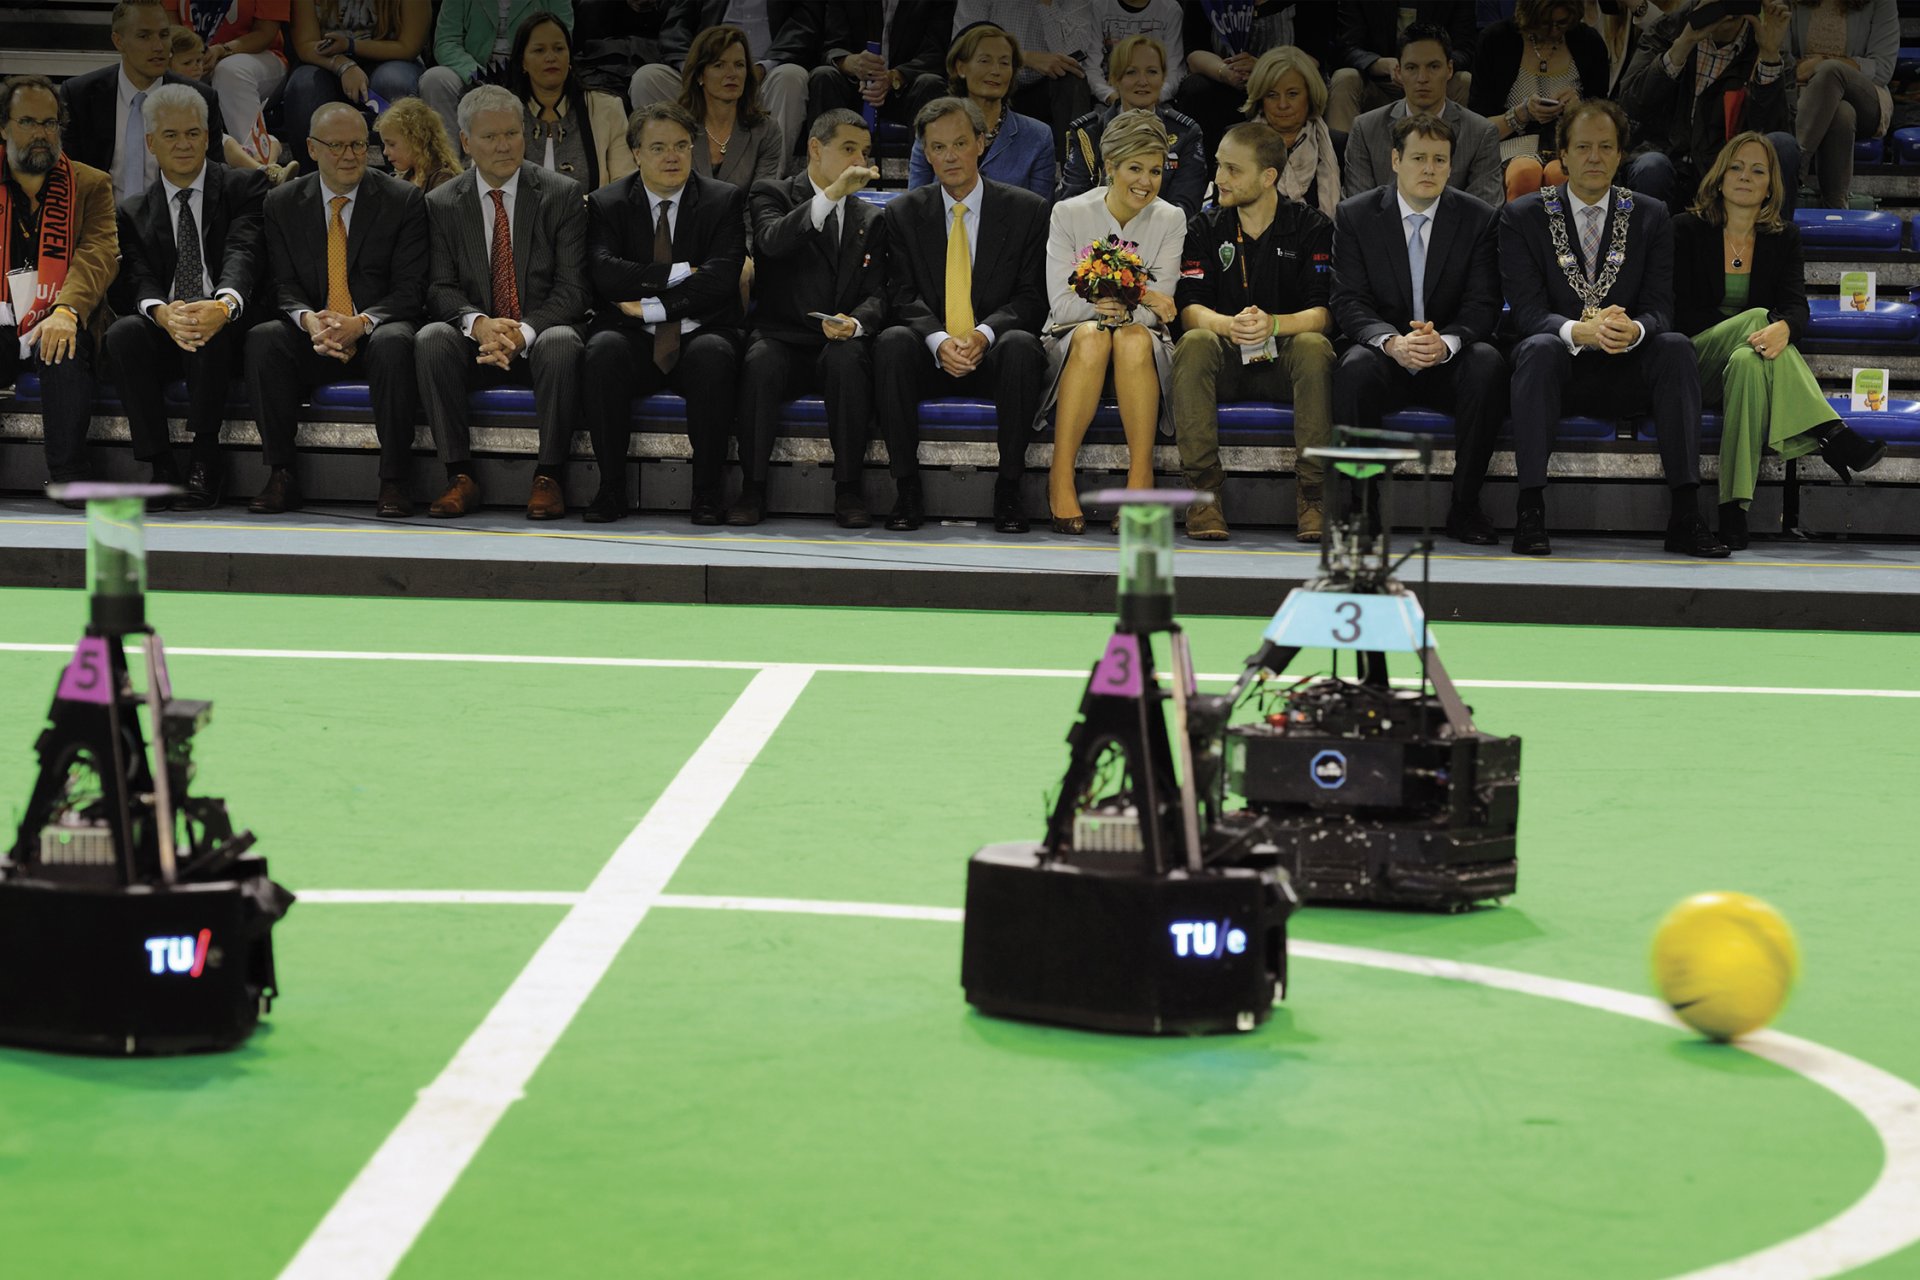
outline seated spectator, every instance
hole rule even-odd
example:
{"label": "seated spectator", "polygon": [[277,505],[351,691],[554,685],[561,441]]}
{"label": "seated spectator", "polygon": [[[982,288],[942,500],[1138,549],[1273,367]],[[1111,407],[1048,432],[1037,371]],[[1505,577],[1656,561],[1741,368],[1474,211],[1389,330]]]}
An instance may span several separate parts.
{"label": "seated spectator", "polygon": [[1056,144],[1056,157],[1068,124],[1096,104],[1088,87],[1087,68],[1101,56],[1098,36],[1089,11],[1089,0],[959,0],[952,14],[948,43],[960,32],[983,23],[1007,32],[1021,52],[1019,69],[1009,102],[1012,110],[1046,123]]}
{"label": "seated spectator", "polygon": [[[197,82],[204,81],[206,46],[204,40],[191,28],[176,25],[168,29],[171,60],[169,70],[173,75]],[[243,169],[261,171],[271,185],[277,185],[298,170],[298,162],[275,163],[261,160],[230,134],[221,132],[217,153],[228,165]],[[276,141],[273,145],[273,154],[284,154]]]}
{"label": "seated spectator", "polygon": [[1286,148],[1285,164],[1279,172],[1278,195],[1283,199],[1305,204],[1330,218],[1342,195],[1339,153],[1345,147],[1345,136],[1333,137],[1324,119],[1327,90],[1311,58],[1298,48],[1285,46],[1263,53],[1249,78],[1243,111],[1249,118],[1260,120],[1277,132]]}
{"label": "seated spectator", "polygon": [[1584,0],[1582,22],[1600,34],[1607,50],[1609,89],[1602,96],[1618,100],[1620,87],[1639,47],[1644,23],[1649,23],[1649,14],[1656,17],[1674,4],[1685,0],[1664,0],[1656,7],[1651,0]]}
{"label": "seated spectator", "polygon": [[677,93],[677,103],[695,119],[693,163],[695,173],[735,185],[745,194],[755,181],[779,177],[786,146],[780,123],[763,110],[759,82],[752,72],[748,37],[740,27],[719,26],[700,31],[688,52]]}
{"label": "seated spectator", "polygon": [[1719,536],[1733,550],[1748,546],[1747,509],[1753,497],[1763,453],[1789,459],[1820,452],[1842,477],[1875,464],[1885,452],[1885,443],[1859,436],[1840,421],[1794,343],[1805,335],[1809,315],[1799,234],[1792,222],[1779,216],[1784,200],[1783,175],[1766,135],[1749,132],[1730,139],[1706,174],[1691,210],[1675,219],[1675,329],[1691,336],[1699,367],[1703,404],[1724,404],[1719,477]]}
{"label": "seated spectator", "polygon": [[[468,424],[468,395],[475,388],[505,384],[532,385],[540,445],[526,511],[529,520],[558,520],[564,513],[563,474],[580,414],[582,365],[589,295],[584,273],[587,212],[579,182],[526,160],[528,137],[525,99],[501,86],[485,85],[471,90],[461,103],[462,145],[473,166],[426,199],[433,267],[426,305],[430,321],[417,334],[415,356],[420,391],[448,484],[428,510],[436,518],[457,518],[477,510],[481,501]],[[403,480],[382,485],[378,516],[411,516],[414,504]]]}
{"label": "seated spectator", "polygon": [[291,0],[291,48],[299,64],[289,73],[283,98],[286,119],[305,122],[326,102],[345,101],[365,107],[372,100],[382,105],[417,94],[423,70],[420,60],[433,22],[431,0]]}
{"label": "seated spectator", "polygon": [[5,228],[3,272],[35,271],[38,289],[24,313],[16,313],[10,297],[0,298],[0,385],[13,385],[20,373],[30,371],[40,376],[45,453],[51,484],[62,484],[87,479],[87,440],[93,393],[94,343],[110,309],[102,306],[120,265],[111,176],[62,154],[61,136],[66,114],[52,83],[43,76],[22,75],[0,81],[0,140],[4,141],[4,172],[0,172],[0,228]]}
{"label": "seated spectator", "polygon": [[1295,5],[1273,6],[1261,0],[1208,0],[1186,5],[1181,44],[1186,51],[1185,67],[1168,71],[1178,82],[1175,104],[1200,124],[1205,136],[1204,155],[1212,157],[1225,130],[1241,119],[1246,83],[1260,54],[1283,45],[1307,47],[1296,35]]}
{"label": "seated spectator", "polygon": [[1497,255],[1497,212],[1493,206],[1449,186],[1451,128],[1437,115],[1403,116],[1393,127],[1390,152],[1394,184],[1349,197],[1336,210],[1331,310],[1350,343],[1333,374],[1334,415],[1340,423],[1377,430],[1385,413],[1412,403],[1453,412],[1458,462],[1446,528],[1450,536],[1474,545],[1493,545],[1498,538],[1479,504],[1478,486],[1505,415],[1509,379],[1505,362],[1491,343],[1503,302]]}
{"label": "seated spectator", "polygon": [[[1348,132],[1359,115],[1389,105],[1403,93],[1399,70],[1402,26],[1418,24],[1444,30],[1455,52],[1455,73],[1447,90],[1452,101],[1467,104],[1473,73],[1473,50],[1478,33],[1472,0],[1426,0],[1408,7],[1389,0],[1342,0],[1338,7],[1334,57],[1336,65],[1330,76],[1326,114],[1330,130]],[[1414,22],[1408,24],[1402,15],[1411,8]]]}
{"label": "seated spectator", "polygon": [[1664,204],[1613,184],[1630,125],[1623,108],[1607,99],[1585,99],[1562,114],[1557,141],[1571,171],[1567,186],[1542,188],[1504,206],[1499,217],[1500,272],[1518,342],[1512,351],[1511,422],[1519,489],[1513,551],[1522,555],[1550,555],[1545,496],[1555,432],[1568,402],[1591,416],[1627,418],[1651,413],[1671,503],[1665,549],[1679,554],[1724,559],[1729,549],[1706,528],[1697,511],[1699,480],[1700,383],[1692,342],[1673,330],[1674,243],[1670,216]]}
{"label": "seated spectator", "polygon": [[[1050,302],[1047,333],[1048,374],[1039,412],[1053,411],[1054,439],[1048,498],[1053,531],[1066,534],[1084,534],[1086,522],[1078,500],[1074,465],[1106,384],[1113,385],[1128,449],[1127,488],[1153,487],[1153,450],[1157,428],[1172,432],[1171,408],[1166,392],[1172,369],[1171,327],[1177,311],[1170,291],[1178,277],[1186,224],[1186,213],[1159,198],[1169,141],[1167,129],[1151,109],[1133,109],[1116,115],[1101,136],[1103,185],[1062,201],[1052,210],[1046,262],[1046,287]],[[1090,303],[1071,288],[1070,274],[1089,245],[1112,238],[1132,244],[1154,280],[1134,308],[1107,297]],[[1129,37],[1145,43],[1153,37]]]}
{"label": "seated spectator", "polygon": [[1492,122],[1499,134],[1504,193],[1507,200],[1566,180],[1566,170],[1555,163],[1557,121],[1567,109],[1582,99],[1602,96],[1608,85],[1606,45],[1597,31],[1580,23],[1580,9],[1575,0],[1518,0],[1512,17],[1484,29],[1480,38],[1469,107]]}
{"label": "seated spectator", "polygon": [[192,84],[209,104],[209,122],[221,121],[218,95],[209,87],[172,72],[168,12],[159,0],[122,0],[113,8],[111,38],[118,56],[117,62],[67,79],[60,87],[63,153],[73,161],[111,175],[115,200],[129,199],[143,193],[159,173],[157,163],[145,144],[140,110],[146,93],[163,83]]}
{"label": "seated spectator", "polygon": [[[1045,123],[1009,109],[1008,95],[1021,62],[1021,48],[1009,33],[986,23],[961,30],[949,50],[946,65],[952,95],[969,100],[978,110],[984,123],[983,141],[985,153],[978,165],[980,175],[990,180],[1024,188],[1050,202],[1054,192],[1054,143]],[[917,137],[909,159],[909,187],[922,187],[935,182],[935,173]]]}
{"label": "seated spectator", "polygon": [[891,530],[917,530],[926,517],[918,465],[919,401],[930,396],[972,395],[995,400],[999,463],[994,495],[995,532],[1024,534],[1029,528],[1020,488],[1046,362],[1039,335],[1046,311],[1043,270],[1048,203],[1032,192],[982,176],[986,126],[977,100],[940,97],[916,117],[916,152],[929,158],[934,181],[891,199],[886,208],[888,314],[896,321],[875,342],[876,407],[898,496],[885,527]]}
{"label": "seated spectator", "polygon": [[1402,33],[1396,74],[1406,93],[1402,100],[1363,114],[1355,121],[1342,160],[1342,190],[1347,197],[1394,182],[1391,160],[1395,127],[1411,115],[1430,114],[1444,121],[1452,135],[1449,144],[1449,184],[1494,207],[1504,202],[1497,130],[1486,119],[1449,98],[1447,89],[1454,78],[1451,41],[1444,27],[1415,22]]}
{"label": "seated spectator", "polygon": [[220,101],[222,123],[262,162],[276,157],[265,123],[263,107],[287,77],[287,64],[283,41],[290,14],[290,0],[232,0],[223,6],[216,0],[165,0],[176,24],[193,28],[206,43],[205,74]]}
{"label": "seated spectator", "polygon": [[149,143],[160,164],[160,179],[142,195],[121,205],[118,219],[122,274],[117,293],[122,314],[107,331],[105,346],[129,426],[135,458],[149,465],[154,483],[183,484],[171,447],[163,387],[176,376],[184,378],[188,395],[187,421],[193,442],[185,495],[169,504],[182,509],[206,509],[218,505],[226,483],[218,441],[232,381],[240,367],[244,341],[242,322],[264,277],[263,203],[269,184],[259,172],[207,163],[211,130],[205,102],[190,87],[175,85],[157,88],[143,106]]}
{"label": "seated spectator", "polygon": [[535,14],[519,27],[510,59],[512,90],[526,106],[528,160],[541,168],[570,177],[589,192],[634,172],[634,157],[625,142],[625,113],[617,96],[584,88],[573,67],[571,38],[564,24],[550,14]]}
{"label": "seated spectator", "polygon": [[1822,207],[1850,208],[1854,141],[1884,134],[1892,118],[1891,78],[1900,52],[1901,24],[1895,0],[1803,0],[1793,13],[1788,42],[1798,94],[1794,131],[1802,157],[1800,170],[1784,175],[1790,193],[1815,170]]}
{"label": "seated spectator", "polygon": [[[1118,86],[1106,77],[1109,54],[1121,41],[1133,36],[1150,36],[1160,41],[1170,66],[1184,65],[1185,49],[1182,40],[1185,17],[1179,0],[1087,0],[1087,17],[1098,47],[1089,50],[1090,57],[1084,61],[1088,87],[1095,105],[1118,105],[1121,101]],[[1176,79],[1168,75],[1161,90],[1161,101],[1171,102],[1180,87]]]}
{"label": "seated spectator", "polygon": [[[1314,206],[1279,197],[1278,184],[1290,160],[1283,141],[1275,130],[1257,119],[1232,127],[1222,140],[1214,169],[1218,206],[1205,209],[1188,223],[1176,300],[1183,331],[1175,347],[1171,397],[1181,464],[1189,487],[1214,495],[1190,505],[1185,519],[1188,537],[1205,540],[1228,539],[1218,444],[1218,404],[1254,398],[1292,403],[1294,444],[1301,450],[1331,443],[1331,392],[1334,351],[1328,336],[1333,224]],[[1296,462],[1297,540],[1318,543],[1323,533],[1322,463],[1300,452]]]}
{"label": "seated spectator", "polygon": [[[1637,156],[1622,177],[1624,182],[1677,208],[1686,206],[1729,135],[1749,131],[1768,133],[1788,176],[1801,172],[1799,146],[1789,131],[1788,79],[1781,49],[1790,18],[1788,0],[1768,0],[1760,15],[1734,16],[1700,25],[1693,19],[1712,16],[1711,10],[1692,3],[1665,16],[1649,32],[1623,84],[1620,99],[1650,148]],[[1791,216],[1797,187],[1789,178],[1783,215]]]}
{"label": "seated spectator", "polygon": [[817,389],[823,396],[834,457],[834,518],[841,528],[867,528],[872,521],[859,483],[873,416],[873,341],[884,325],[886,240],[880,209],[855,195],[880,177],[871,160],[871,133],[861,115],[839,107],[815,119],[808,142],[808,168],[790,179],[757,182],[750,196],[754,226],[753,246],[764,284],[744,365],[739,418],[739,453],[744,477],[740,497],[727,512],[727,524],[750,527],[765,517],[767,479],[781,401]]}
{"label": "seated spectator", "polygon": [[[684,100],[685,66],[692,57],[697,37],[723,25],[743,31],[746,49],[759,51],[759,57],[750,64],[756,99],[778,127],[782,145],[794,142],[805,132],[809,75],[822,59],[823,5],[802,0],[672,0],[660,35],[661,62],[640,66],[629,83],[628,98],[635,109],[657,101]],[[786,170],[790,153],[781,151],[776,175]]]}
{"label": "seated spectator", "polygon": [[375,121],[383,152],[395,175],[427,194],[457,175],[462,167],[437,113],[420,98],[405,98],[388,107]]}
{"label": "seated spectator", "polygon": [[[825,18],[826,63],[810,72],[807,117],[816,122],[826,111],[838,109],[864,110],[875,118],[909,126],[920,107],[945,92],[944,59],[952,37],[952,0],[904,4],[882,0],[843,0],[827,7]],[[880,44],[879,53],[869,52],[869,44]]]}
{"label": "seated spectator", "polygon": [[535,13],[552,13],[571,28],[573,20],[572,0],[442,0],[434,28],[433,63],[420,78],[420,94],[441,117],[444,131],[450,140],[458,136],[457,109],[467,89],[479,84],[508,82],[513,38],[522,24]]}
{"label": "seated spectator", "polygon": [[588,273],[596,308],[586,354],[587,415],[601,472],[601,488],[584,515],[589,523],[607,523],[626,515],[633,398],[669,389],[684,396],[692,456],[691,521],[698,526],[722,524],[725,453],[735,416],[740,334],[745,325],[739,278],[746,253],[746,191],[695,172],[695,119],[676,103],[656,102],[631,114],[628,132],[638,171],[589,195]]}
{"label": "seated spectator", "polygon": [[670,0],[572,0],[573,65],[580,81],[587,90],[606,93],[624,102],[635,68],[661,61],[659,39]]}
{"label": "seated spectator", "polygon": [[1199,211],[1208,183],[1201,131],[1196,121],[1167,105],[1160,93],[1166,77],[1166,53],[1154,36],[1133,36],[1119,42],[1109,54],[1109,76],[1122,95],[1119,104],[1097,108],[1074,121],[1069,130],[1066,162],[1059,194],[1062,200],[1110,184],[1101,139],[1109,123],[1122,111],[1150,110],[1161,121],[1169,141],[1159,185],[1161,197],[1189,216]]}
{"label": "seated spectator", "polygon": [[304,501],[294,472],[298,408],[306,389],[326,382],[363,380],[369,383],[380,453],[381,506],[386,506],[389,486],[405,484],[419,410],[413,342],[429,280],[428,226],[423,197],[417,187],[367,168],[367,124],[364,114],[343,102],[321,106],[309,127],[309,154],[318,172],[279,187],[268,196],[263,209],[268,268],[276,288],[275,315],[254,326],[247,335],[245,369],[269,478],[247,509],[257,515],[299,510]]}

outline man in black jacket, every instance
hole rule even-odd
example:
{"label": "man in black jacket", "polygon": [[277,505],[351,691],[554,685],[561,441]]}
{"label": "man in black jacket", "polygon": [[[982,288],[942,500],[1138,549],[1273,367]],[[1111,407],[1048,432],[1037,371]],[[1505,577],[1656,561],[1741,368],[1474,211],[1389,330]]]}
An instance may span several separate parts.
{"label": "man in black jacket", "polygon": [[187,86],[207,103],[208,156],[216,164],[221,163],[224,126],[217,96],[211,87],[170,72],[169,14],[159,0],[122,0],[113,8],[111,39],[120,56],[116,63],[70,78],[61,85],[60,94],[68,112],[63,134],[63,151],[74,160],[112,174],[116,201],[123,201],[145,192],[159,171],[156,159],[146,146],[142,108],[147,93],[163,83]]}
{"label": "man in black jacket", "polygon": [[1023,533],[1029,529],[1020,491],[1026,450],[1037,416],[1046,359],[1038,334],[1047,314],[1043,275],[1049,206],[1031,191],[984,179],[978,169],[985,147],[985,123],[979,108],[969,100],[948,97],[932,100],[916,117],[915,130],[936,180],[892,199],[885,212],[889,313],[898,323],[881,333],[875,349],[876,402],[898,499],[885,527],[892,530],[917,530],[926,514],[918,467],[918,402],[925,396],[977,395],[995,400],[999,465],[993,502],[996,532]]}
{"label": "man in black jacket", "polygon": [[184,496],[173,505],[185,510],[217,506],[224,490],[224,469],[219,452],[219,432],[244,339],[241,322],[263,271],[263,203],[268,187],[263,173],[208,165],[209,119],[205,101],[187,85],[155,87],[143,105],[148,147],[159,163],[159,181],[118,206],[122,270],[115,290],[120,315],[107,332],[106,347],[129,424],[135,457],[151,466],[155,483],[182,483],[170,447],[163,386],[172,376],[183,375],[188,389],[188,425],[194,439]]}
{"label": "man in black jacket", "polygon": [[318,172],[276,188],[265,200],[265,238],[281,316],[262,322],[247,334],[247,378],[269,470],[268,482],[248,506],[254,514],[275,514],[300,508],[302,500],[293,470],[298,407],[303,390],[324,382],[364,378],[369,382],[380,451],[381,488],[404,481],[409,466],[418,409],[413,343],[429,279],[428,227],[422,192],[407,182],[368,170],[366,115],[346,103],[329,103],[314,113],[307,147]]}
{"label": "man in black jacket", "polygon": [[1346,133],[1360,114],[1384,106],[1403,95],[1398,76],[1398,56],[1404,11],[1413,9],[1415,23],[1433,24],[1447,31],[1454,49],[1454,74],[1448,89],[1450,99],[1464,106],[1468,99],[1473,69],[1472,55],[1478,37],[1473,0],[1423,0],[1409,7],[1394,0],[1344,0],[1339,4],[1333,55],[1335,64],[1328,77],[1328,97],[1324,115],[1329,129]]}
{"label": "man in black jacket", "polygon": [[1628,164],[1624,180],[1630,188],[1658,198],[1677,214],[1690,204],[1702,178],[1728,138],[1746,130],[1766,133],[1778,153],[1785,186],[1783,216],[1791,218],[1796,202],[1801,150],[1791,130],[1791,108],[1786,94],[1793,75],[1780,54],[1792,11],[1784,0],[1766,0],[1761,14],[1714,19],[1710,7],[1686,0],[1652,26],[1621,81],[1618,98],[1635,124],[1636,138],[1645,145]]}
{"label": "man in black jacket", "polygon": [[871,134],[859,114],[836,108],[815,119],[808,140],[808,170],[791,178],[756,182],[750,195],[759,299],[739,408],[742,493],[726,515],[728,525],[752,526],[764,518],[767,474],[781,400],[817,386],[822,391],[834,454],[835,520],[843,528],[865,528],[871,523],[860,488],[861,467],[873,417],[872,342],[884,321],[885,235],[880,210],[855,194],[880,176],[871,159]]}
{"label": "man in black jacket", "polygon": [[[955,0],[920,0],[895,7],[889,27],[884,0],[839,0],[826,8],[825,63],[811,70],[808,87],[808,117],[813,120],[831,108],[860,109],[863,103],[874,107],[879,118],[909,125],[921,107],[947,90],[944,66],[952,35]],[[879,54],[867,50],[872,42],[883,45]]]}
{"label": "man in black jacket", "polygon": [[1502,304],[1494,208],[1448,183],[1453,130],[1439,116],[1408,116],[1395,123],[1391,156],[1395,184],[1350,197],[1336,209],[1332,301],[1333,316],[1353,344],[1341,358],[1333,379],[1335,419],[1350,426],[1377,428],[1384,412],[1412,403],[1454,412],[1457,462],[1448,534],[1476,546],[1498,541],[1479,505],[1478,488],[1506,408],[1508,374],[1505,363],[1490,341]]}
{"label": "man in black jacket", "polygon": [[694,119],[677,105],[660,101],[633,111],[626,134],[639,170],[589,196],[588,256],[596,313],[585,356],[588,418],[602,474],[599,492],[584,514],[589,523],[619,520],[627,511],[626,465],[634,397],[670,388],[684,396],[692,455],[691,520],[696,525],[719,525],[723,518],[721,490],[728,434],[734,419],[741,330],[745,321],[739,284],[746,255],[744,193],[730,184],[696,176],[691,168]]}

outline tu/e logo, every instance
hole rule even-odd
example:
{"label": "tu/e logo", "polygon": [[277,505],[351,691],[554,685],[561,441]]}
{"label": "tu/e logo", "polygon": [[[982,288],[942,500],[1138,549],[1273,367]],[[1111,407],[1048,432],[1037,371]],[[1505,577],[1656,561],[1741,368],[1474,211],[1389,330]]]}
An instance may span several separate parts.
{"label": "tu/e logo", "polygon": [[203,975],[210,947],[211,933],[210,929],[202,929],[195,935],[151,937],[145,940],[144,946],[149,955],[150,973],[156,975],[184,975],[195,978]]}

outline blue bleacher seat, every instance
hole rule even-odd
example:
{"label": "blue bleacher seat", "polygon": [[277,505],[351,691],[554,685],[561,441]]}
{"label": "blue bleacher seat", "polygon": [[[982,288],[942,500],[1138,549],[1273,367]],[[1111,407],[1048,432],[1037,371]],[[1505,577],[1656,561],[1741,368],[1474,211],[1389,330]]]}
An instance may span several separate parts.
{"label": "blue bleacher seat", "polygon": [[896,190],[890,190],[863,189],[855,193],[861,200],[879,207],[884,207],[892,198],[901,193]]}
{"label": "blue bleacher seat", "polygon": [[1795,211],[1794,221],[1806,246],[1810,248],[1852,249],[1878,251],[1895,251],[1901,247],[1905,222],[1899,214],[1877,211],[1802,208]]}
{"label": "blue bleacher seat", "polygon": [[910,148],[913,138],[911,129],[908,125],[892,121],[881,120],[876,122],[874,139],[876,147],[891,147]]}
{"label": "blue bleacher seat", "polygon": [[1905,165],[1920,164],[1920,128],[1909,127],[1894,130],[1891,136],[1894,162]]}
{"label": "blue bleacher seat", "polygon": [[1920,444],[1920,401],[1892,399],[1885,410],[1853,412],[1849,396],[1829,396],[1829,402],[1850,427],[1864,435],[1884,440],[1894,444],[1911,445]]}
{"label": "blue bleacher seat", "polygon": [[1911,343],[1920,338],[1920,308],[1910,302],[1878,301],[1867,311],[1856,311],[1843,298],[1811,298],[1808,336],[1810,340],[1879,343]]}
{"label": "blue bleacher seat", "polygon": [[1859,164],[1878,164],[1883,160],[1884,146],[1882,139],[1876,137],[1866,139],[1856,140],[1854,148],[1854,161]]}

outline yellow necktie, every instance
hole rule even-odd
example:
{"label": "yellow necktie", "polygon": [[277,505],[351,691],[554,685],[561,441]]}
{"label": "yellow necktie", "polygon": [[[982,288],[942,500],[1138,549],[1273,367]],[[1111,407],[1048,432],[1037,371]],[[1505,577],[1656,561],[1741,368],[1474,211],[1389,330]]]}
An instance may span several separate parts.
{"label": "yellow necktie", "polygon": [[355,315],[348,282],[347,255],[347,232],[343,218],[343,212],[349,197],[335,196],[330,200],[331,212],[328,230],[327,253],[328,287],[327,310],[343,315]]}
{"label": "yellow necktie", "polygon": [[971,301],[971,262],[964,219],[966,212],[964,205],[956,205],[953,210],[946,261],[945,289],[946,297],[946,330],[954,338],[964,338],[974,330],[975,324]]}

